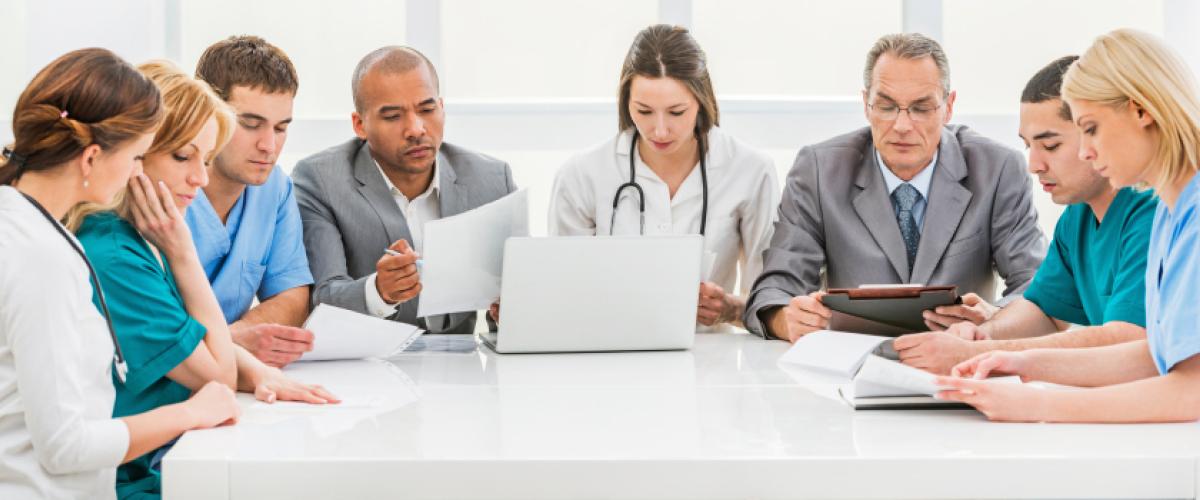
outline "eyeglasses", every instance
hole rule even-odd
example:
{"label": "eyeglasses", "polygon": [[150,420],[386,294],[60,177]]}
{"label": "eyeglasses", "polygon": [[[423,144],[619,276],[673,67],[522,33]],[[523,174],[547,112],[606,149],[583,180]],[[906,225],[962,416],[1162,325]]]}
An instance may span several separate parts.
{"label": "eyeglasses", "polygon": [[902,111],[907,112],[910,120],[917,122],[926,121],[932,119],[936,111],[942,107],[941,103],[934,105],[923,103],[903,107],[891,102],[883,102],[885,103],[868,104],[872,117],[884,121],[893,121],[897,119]]}

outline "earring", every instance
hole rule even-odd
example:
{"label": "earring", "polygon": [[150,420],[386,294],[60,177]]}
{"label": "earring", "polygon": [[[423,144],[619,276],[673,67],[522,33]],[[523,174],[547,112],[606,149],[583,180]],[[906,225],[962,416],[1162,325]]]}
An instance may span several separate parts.
{"label": "earring", "polygon": [[85,178],[83,182],[83,188],[86,189],[89,187],[89,182],[87,178]]}

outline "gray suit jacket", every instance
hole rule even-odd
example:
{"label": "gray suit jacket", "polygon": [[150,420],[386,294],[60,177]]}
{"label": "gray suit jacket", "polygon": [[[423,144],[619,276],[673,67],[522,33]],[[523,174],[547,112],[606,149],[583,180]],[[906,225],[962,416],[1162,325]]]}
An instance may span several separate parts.
{"label": "gray suit jacket", "polygon": [[[292,175],[303,223],[304,237],[308,258],[316,284],[312,299],[313,305],[325,303],[367,314],[365,279],[375,271],[375,264],[390,244],[400,239],[413,243],[405,217],[388,190],[384,179],[369,153],[366,142],[357,138],[313,155],[298,162]],[[498,199],[515,190],[510,167],[503,161],[443,142],[436,159],[440,185],[439,201],[442,217],[449,217]],[[477,312],[450,314],[419,322],[416,316],[419,297],[401,304],[389,319],[422,326],[434,333],[473,333]]]}
{"label": "gray suit jacket", "polygon": [[1022,155],[957,124],[943,128],[937,162],[930,188],[918,250],[911,273],[894,209],[878,166],[869,128],[865,128],[801,149],[788,176],[772,241],[764,255],[764,270],[753,286],[743,320],[750,331],[766,337],[758,312],[788,303],[792,297],[827,288],[843,288],[871,284],[921,283],[931,285],[957,285],[960,293],[973,292],[993,303],[996,272],[1005,279],[1004,303],[1025,290],[1045,255],[1047,242],[1038,225],[1032,198],[1032,186]]}

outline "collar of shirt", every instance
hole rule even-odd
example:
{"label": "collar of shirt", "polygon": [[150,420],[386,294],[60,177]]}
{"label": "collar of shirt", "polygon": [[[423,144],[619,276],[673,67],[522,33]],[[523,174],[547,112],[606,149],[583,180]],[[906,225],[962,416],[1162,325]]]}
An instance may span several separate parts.
{"label": "collar of shirt", "polygon": [[[938,154],[936,151],[931,162],[912,179],[906,183],[912,185],[921,195],[923,199],[928,200],[928,196],[933,174],[938,158]],[[885,165],[879,152],[876,149],[875,154],[877,163],[885,181],[889,196],[895,189],[905,182],[898,177]]]}
{"label": "collar of shirt", "polygon": [[382,169],[378,162],[372,159],[381,176],[384,180],[385,184],[389,191],[397,201],[401,203],[403,208],[412,203],[420,201],[428,198],[432,201],[437,201],[440,191],[440,176],[438,171],[436,161],[433,167],[432,180],[426,190],[415,198],[410,200],[392,183],[390,179]]}

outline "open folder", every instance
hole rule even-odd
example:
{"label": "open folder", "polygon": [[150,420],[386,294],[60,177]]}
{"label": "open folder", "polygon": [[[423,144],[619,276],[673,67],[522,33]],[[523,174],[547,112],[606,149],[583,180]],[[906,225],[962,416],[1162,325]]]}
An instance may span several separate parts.
{"label": "open folder", "polygon": [[[808,334],[797,340],[778,362],[791,364],[837,376],[845,381],[838,389],[839,395],[853,408],[862,410],[871,409],[964,408],[969,406],[959,402],[934,399],[933,395],[941,389],[934,383],[935,375],[897,362],[891,347],[891,338],[847,332],[823,330]],[[1019,377],[1004,377],[993,380],[1005,382],[1020,383]]]}
{"label": "open folder", "polygon": [[830,320],[830,329],[835,330],[887,336],[891,337],[928,330],[922,315],[923,311],[937,307],[961,302],[955,286],[929,286],[911,285],[889,286],[868,286],[856,288],[829,289],[822,300],[823,304],[834,312]]}

